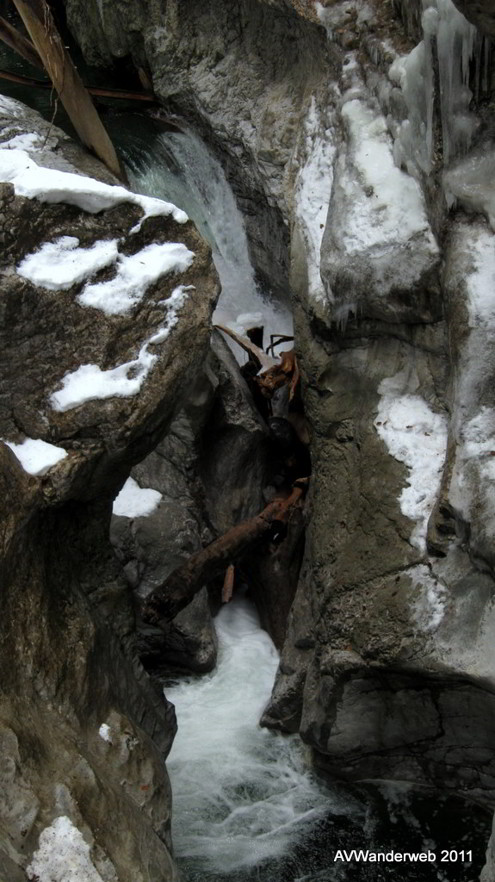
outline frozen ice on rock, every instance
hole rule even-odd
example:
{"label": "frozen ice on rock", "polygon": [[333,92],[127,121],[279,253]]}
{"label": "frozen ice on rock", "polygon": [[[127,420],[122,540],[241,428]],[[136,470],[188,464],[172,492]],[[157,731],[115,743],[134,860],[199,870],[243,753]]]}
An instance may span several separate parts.
{"label": "frozen ice on rock", "polygon": [[444,616],[448,598],[447,590],[444,584],[435,577],[426,565],[418,565],[409,573],[415,588],[419,589],[419,595],[415,600],[413,606],[413,612],[416,623],[421,629],[427,632],[435,631],[439,626]]}
{"label": "frozen ice on rock", "polygon": [[62,388],[50,395],[51,406],[57,411],[64,412],[92,400],[133,396],[139,393],[142,386],[158,357],[156,354],[149,352],[149,346],[162,344],[178,321],[177,310],[183,306],[190,290],[195,286],[180,286],[174,289],[170,297],[161,302],[167,309],[166,321],[142,346],[137,357],[125,363],[104,371],[97,365],[91,364],[82,365],[74,371],[66,373],[61,380]]}
{"label": "frozen ice on rock", "polygon": [[12,183],[17,195],[31,199],[36,198],[43,202],[52,203],[65,203],[74,205],[90,213],[97,213],[125,202],[135,204],[143,210],[143,217],[130,232],[137,232],[146,218],[161,215],[166,216],[171,215],[177,223],[185,223],[188,219],[187,215],[173,204],[163,200],[134,193],[121,186],[107,184],[79,174],[40,167],[26,151],[18,148],[11,149],[3,144],[0,148],[0,181]]}
{"label": "frozen ice on rock", "polygon": [[332,129],[322,129],[313,95],[304,126],[304,151],[306,158],[297,176],[295,188],[296,213],[307,248],[308,274],[308,286],[310,296],[319,299],[325,298],[325,291],[320,275],[320,252],[330,199],[333,179],[333,163],[335,155],[334,133]]}

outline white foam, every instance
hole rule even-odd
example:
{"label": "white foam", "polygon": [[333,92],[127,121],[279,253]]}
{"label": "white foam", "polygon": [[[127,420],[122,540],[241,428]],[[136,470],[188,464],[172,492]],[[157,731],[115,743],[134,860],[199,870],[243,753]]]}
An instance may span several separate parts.
{"label": "white foam", "polygon": [[238,867],[253,866],[267,857],[282,855],[295,842],[303,821],[316,818],[319,812],[330,807],[329,796],[306,770],[299,738],[279,735],[259,727],[258,720],[270,694],[278,662],[277,653],[268,635],[260,629],[256,615],[246,600],[235,598],[217,617],[216,624],[219,641],[219,660],[216,672],[199,679],[188,680],[166,691],[167,698],[175,704],[178,717],[178,732],[167,764],[174,792],[173,835],[177,855],[193,862],[197,870],[205,867],[229,875]]}

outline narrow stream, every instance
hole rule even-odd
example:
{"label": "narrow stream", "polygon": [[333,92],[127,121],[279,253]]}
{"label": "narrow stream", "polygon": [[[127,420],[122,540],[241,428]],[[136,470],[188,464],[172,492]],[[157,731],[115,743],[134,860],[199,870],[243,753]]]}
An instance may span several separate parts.
{"label": "narrow stream", "polygon": [[[217,670],[200,678],[189,676],[165,687],[167,698],[175,704],[179,728],[167,765],[173,788],[173,837],[176,859],[186,882],[375,882],[400,879],[411,882],[476,882],[483,864],[490,819],[483,811],[470,806],[468,822],[464,802],[416,790],[407,784],[348,787],[325,782],[311,771],[309,752],[297,736],[284,736],[261,728],[258,722],[271,690],[279,658],[270,638],[260,627],[254,607],[244,596],[223,607],[216,620],[219,649]],[[399,865],[346,860],[343,851],[366,849],[378,852],[434,852],[439,860],[428,864],[413,861]],[[473,862],[440,863],[441,849],[473,849]]]}
{"label": "narrow stream", "polygon": [[269,697],[278,663],[277,654],[270,638],[260,627],[253,606],[241,597],[223,608],[215,621],[219,642],[219,658],[216,672],[200,679],[189,678],[166,690],[167,698],[176,705],[179,729],[167,764],[174,789],[174,815],[173,834],[176,851],[186,869],[188,880],[213,880],[220,874],[236,880],[277,878],[276,867],[328,811],[329,804],[336,814],[359,810],[358,806],[327,794],[321,784],[309,774],[303,746],[298,738],[287,738],[258,727],[258,720]]}

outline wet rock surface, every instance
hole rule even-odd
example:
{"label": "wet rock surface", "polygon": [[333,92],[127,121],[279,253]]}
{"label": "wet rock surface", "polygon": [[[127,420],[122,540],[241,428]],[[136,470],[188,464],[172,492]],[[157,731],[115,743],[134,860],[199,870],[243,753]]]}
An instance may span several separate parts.
{"label": "wet rock surface", "polygon": [[[54,466],[27,471],[6,443],[0,444],[2,509],[0,666],[3,674],[0,707],[2,752],[1,861],[9,880],[23,873],[39,845],[40,833],[59,817],[80,831],[88,847],[88,867],[106,882],[177,878],[170,854],[170,789],[163,761],[170,748],[175,729],[174,711],[152,685],[137,658],[133,635],[134,617],[128,588],[108,539],[112,500],[131,469],[162,437],[183,397],[182,377],[198,372],[208,344],[210,315],[218,288],[208,248],[190,224],[178,224],[171,216],[148,218],[137,233],[131,233],[143,212],[126,202],[93,215],[61,199],[56,205],[16,195],[11,183],[2,187],[4,244],[2,256],[2,397],[0,411],[0,437],[16,445],[31,437],[67,453]],[[131,362],[162,326],[167,300],[178,282],[175,274],[162,274],[129,314],[111,314],[77,303],[81,282],[59,291],[38,287],[16,272],[21,260],[46,242],[75,235],[83,246],[118,237],[122,252],[135,253],[149,244],[171,241],[186,242],[195,255],[185,283],[194,286],[170,333],[158,337],[148,375],[130,397],[81,396],[81,402],[58,412],[51,397],[64,377],[85,364],[96,365],[104,373]],[[2,104],[3,140],[36,130],[42,139],[50,127],[15,103]],[[38,164],[73,172],[79,151],[72,146],[65,158],[66,136],[50,128],[48,147],[30,154]],[[98,164],[90,160],[91,175],[98,175]]]}

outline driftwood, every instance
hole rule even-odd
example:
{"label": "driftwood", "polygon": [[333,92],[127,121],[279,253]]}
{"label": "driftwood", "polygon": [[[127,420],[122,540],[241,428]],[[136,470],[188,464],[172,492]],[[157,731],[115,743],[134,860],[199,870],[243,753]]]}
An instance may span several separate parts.
{"label": "driftwood", "polygon": [[218,324],[213,326],[232,338],[243,350],[247,352],[250,358],[258,365],[259,369],[263,368],[266,371],[277,364],[277,360],[268,355],[248,338],[240,335],[226,326]]}
{"label": "driftwood", "polygon": [[43,65],[39,55],[31,42],[25,37],[4,18],[0,16],[0,39],[32,65],[43,69]]}
{"label": "driftwood", "polygon": [[71,60],[58,32],[50,10],[45,0],[13,0],[33,43],[74,127],[85,146],[96,154],[116,176],[123,180],[125,176],[121,167],[112,143],[100,119],[92,100]]}
{"label": "driftwood", "polygon": [[[157,103],[157,99],[153,92],[144,92],[130,91],[97,87],[85,86],[90,95],[98,97],[103,97],[144,102],[149,103]],[[51,90],[53,86],[51,82],[44,80],[40,80],[22,75],[0,70],[0,79],[4,79],[16,83],[32,87]],[[0,39],[2,38],[0,33]]]}
{"label": "driftwood", "polygon": [[280,354],[280,362],[271,367],[256,378],[256,381],[260,388],[263,395],[268,398],[272,397],[275,391],[285,385],[289,385],[289,401],[293,400],[300,378],[300,373],[297,358],[294,350],[285,351]]}
{"label": "driftwood", "polygon": [[234,588],[235,572],[235,568],[234,564],[230,564],[227,568],[225,574],[223,586],[222,591],[222,603],[227,603],[231,600],[233,593]]}
{"label": "driftwood", "polygon": [[261,513],[233,527],[205,548],[190,557],[188,561],[173,572],[162,585],[155,589],[145,600],[141,612],[144,621],[159,625],[174,618],[208,582],[224,573],[227,567],[261,542],[269,540],[275,541],[283,537],[291,510],[302,500],[308,485],[308,479],[304,478],[295,482],[289,497],[282,499],[277,499],[267,505]]}

